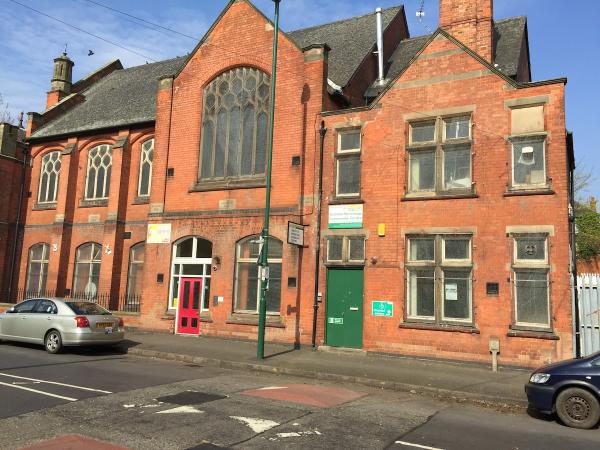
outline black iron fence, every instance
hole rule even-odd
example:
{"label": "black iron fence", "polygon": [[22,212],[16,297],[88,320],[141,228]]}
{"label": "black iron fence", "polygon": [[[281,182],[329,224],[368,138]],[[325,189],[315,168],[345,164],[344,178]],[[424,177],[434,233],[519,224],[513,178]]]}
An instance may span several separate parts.
{"label": "black iron fence", "polygon": [[67,300],[76,300],[93,301],[105,308],[112,311],[125,312],[132,312],[136,313],[140,312],[141,299],[141,295],[121,294],[116,294],[108,292],[91,295],[83,293],[75,293],[67,292],[57,293],[56,291],[48,290],[43,291],[18,289],[13,291],[10,295],[6,292],[0,293],[0,302],[11,303],[17,303],[24,300],[32,298],[49,297],[63,298]]}

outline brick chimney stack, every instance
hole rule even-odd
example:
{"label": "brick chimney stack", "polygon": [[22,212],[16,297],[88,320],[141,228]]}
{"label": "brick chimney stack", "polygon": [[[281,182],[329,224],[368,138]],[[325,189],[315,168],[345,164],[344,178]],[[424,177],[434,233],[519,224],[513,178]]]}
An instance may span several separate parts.
{"label": "brick chimney stack", "polygon": [[489,62],[493,63],[493,0],[440,0],[440,15],[439,26],[465,45]]}
{"label": "brick chimney stack", "polygon": [[46,110],[52,106],[53,106],[71,93],[72,79],[72,69],[74,65],[74,62],[68,58],[67,53],[65,52],[54,60],[54,69],[51,81],[51,89],[47,94]]}

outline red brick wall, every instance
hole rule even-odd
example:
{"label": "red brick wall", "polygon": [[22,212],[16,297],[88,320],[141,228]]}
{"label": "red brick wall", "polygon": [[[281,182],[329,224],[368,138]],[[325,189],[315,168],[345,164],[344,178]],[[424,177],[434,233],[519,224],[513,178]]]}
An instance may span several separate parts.
{"label": "red brick wall", "polygon": [[[332,115],[326,118],[328,130],[324,163],[325,193],[333,196],[334,188],[336,127],[362,123],[361,190],[364,203],[364,227],[367,233],[365,279],[364,347],[370,350],[456,359],[489,361],[488,341],[493,335],[500,338],[500,359],[504,364],[534,365],[572,356],[571,309],[569,285],[569,242],[567,214],[567,186],[564,108],[564,87],[561,83],[516,90],[499,76],[480,71],[486,68],[466,53],[443,52],[457,48],[449,40],[439,37],[424,50],[425,57],[417,60],[379,101],[381,107],[367,111]],[[479,334],[398,328],[405,314],[405,234],[411,230],[431,230],[437,227],[452,227],[473,230],[473,298],[475,325]],[[478,198],[434,200],[402,201],[407,189],[406,169],[407,155],[405,149],[408,126],[404,116],[428,117],[420,112],[469,106],[473,107],[473,178]],[[552,323],[558,341],[507,336],[512,321],[513,307],[510,282],[511,241],[507,234],[507,225],[552,225],[554,230],[549,239]],[[547,169],[554,194],[504,197],[510,177],[510,143],[504,138],[511,134],[511,114],[504,100],[545,95],[550,99],[545,108],[545,124],[547,132]],[[393,319],[370,317],[371,300],[393,300],[395,315]],[[500,296],[486,297],[487,281],[500,283]],[[377,237],[377,226],[380,222],[386,225],[386,237]],[[327,213],[321,225],[327,227]],[[320,289],[325,290],[324,280]]]}

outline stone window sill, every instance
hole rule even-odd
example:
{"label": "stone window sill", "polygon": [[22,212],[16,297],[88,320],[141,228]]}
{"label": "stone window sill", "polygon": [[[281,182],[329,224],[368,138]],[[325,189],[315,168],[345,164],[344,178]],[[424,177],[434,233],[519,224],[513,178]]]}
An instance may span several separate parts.
{"label": "stone window sill", "polygon": [[150,202],[150,201],[149,197],[145,196],[143,197],[138,196],[134,197],[132,204],[134,205],[149,204]]}
{"label": "stone window sill", "polygon": [[80,200],[79,205],[80,208],[99,207],[109,206],[108,205],[108,199],[100,199],[96,200]]}
{"label": "stone window sill", "polygon": [[554,195],[555,191],[550,188],[541,188],[537,189],[510,189],[506,191],[503,195],[505,197],[521,196],[538,195]]}
{"label": "stone window sill", "polygon": [[355,197],[340,197],[334,198],[330,200],[329,205],[334,205],[353,204],[363,204],[366,202],[358,196]]}
{"label": "stone window sill", "polygon": [[455,332],[471,334],[480,334],[480,330],[472,326],[467,324],[463,325],[449,324],[441,324],[422,322],[404,322],[399,324],[399,328],[410,329],[427,330],[436,331],[451,332]]}
{"label": "stone window sill", "polygon": [[560,338],[554,333],[552,329],[542,329],[528,328],[520,326],[512,325],[506,336],[510,337],[533,338],[534,339],[559,340]]}
{"label": "stone window sill", "polygon": [[56,210],[57,205],[56,201],[52,203],[37,203],[33,206],[32,210],[34,211],[51,210]]}
{"label": "stone window sill", "polygon": [[[226,322],[228,324],[249,325],[254,326],[258,326],[259,319],[258,314],[246,313],[232,313],[228,318]],[[278,315],[267,315],[265,323],[266,327],[285,328],[285,324],[283,323],[282,318]]]}
{"label": "stone window sill", "polygon": [[199,318],[200,322],[205,323],[211,323],[213,322],[212,315],[210,311],[202,311],[200,312],[199,313]]}
{"label": "stone window sill", "polygon": [[438,193],[440,194],[433,193],[425,195],[421,194],[407,194],[401,198],[401,201],[412,201],[435,200],[464,199],[480,198],[474,191],[470,191],[466,192]]}
{"label": "stone window sill", "polygon": [[260,188],[266,188],[266,177],[259,177],[257,178],[242,178],[222,180],[212,181],[199,181],[190,187],[189,192],[201,192],[223,190],[243,189]]}

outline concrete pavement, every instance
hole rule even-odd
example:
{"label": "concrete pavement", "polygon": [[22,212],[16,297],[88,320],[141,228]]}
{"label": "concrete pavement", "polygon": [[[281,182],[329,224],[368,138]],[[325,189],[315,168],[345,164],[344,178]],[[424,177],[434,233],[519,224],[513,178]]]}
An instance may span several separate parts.
{"label": "concrete pavement", "polygon": [[131,354],[169,360],[175,360],[223,368],[248,370],[305,377],[314,379],[355,383],[380,388],[428,395],[436,398],[449,399],[496,407],[526,408],[526,399],[523,388],[529,377],[530,370],[502,368],[496,373],[486,366],[477,364],[436,361],[413,358],[355,353],[346,354],[316,351],[311,348],[294,349],[293,345],[267,344],[265,348],[266,358],[259,362],[256,358],[256,343],[200,336],[180,336],[162,333],[128,332],[123,347]]}

